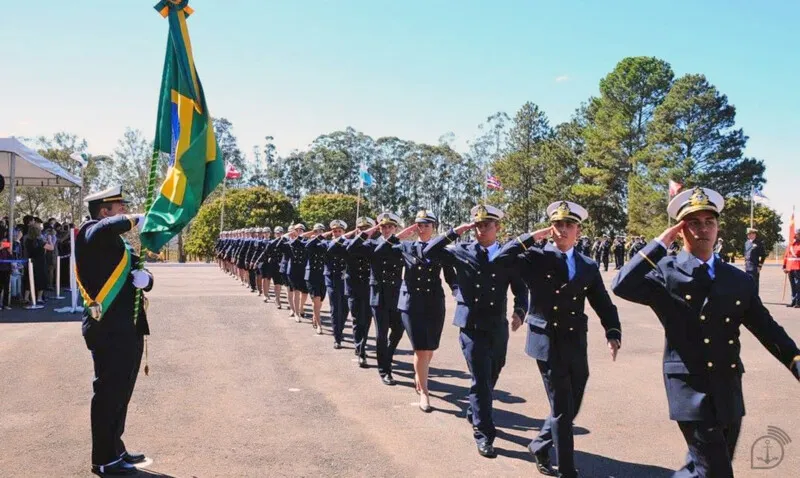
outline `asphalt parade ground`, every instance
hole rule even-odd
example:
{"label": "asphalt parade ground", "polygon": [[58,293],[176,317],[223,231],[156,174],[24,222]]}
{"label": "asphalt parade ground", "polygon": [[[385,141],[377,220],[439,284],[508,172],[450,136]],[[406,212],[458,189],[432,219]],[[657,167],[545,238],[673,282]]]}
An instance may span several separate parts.
{"label": "asphalt parade ground", "polygon": [[[405,336],[395,357],[395,387],[380,383],[370,339],[369,369],[359,369],[350,343],[335,351],[326,318],[325,335],[316,336],[307,318],[299,323],[211,264],[152,265],[156,285],[150,296],[149,377],[141,373],[130,406],[124,439],[130,450],[146,453],[152,460],[138,475],[186,477],[257,477],[300,476],[351,477],[539,476],[526,448],[549,410],[536,363],[524,354],[524,329],[511,334],[507,362],[497,386],[494,415],[498,430],[496,460],[479,457],[464,413],[470,378],[451,322],[454,305],[450,298],[441,349],[434,356],[430,380],[432,414],[422,413],[416,406],[410,345]],[[80,334],[80,316],[53,314],[54,301],[41,311],[12,310],[0,312],[0,477],[91,477],[89,411],[93,362]],[[597,317],[590,311],[589,354],[591,374],[581,412],[575,420],[576,465],[584,477],[667,477],[683,464],[686,448],[677,425],[669,420],[661,370],[663,331],[653,312],[615,297],[623,327],[623,344],[616,362],[612,362]],[[742,327],[742,352],[746,409],[734,467],[737,477],[797,477],[800,473],[800,412],[797,381]],[[785,276],[777,266],[765,266],[761,280],[761,296],[776,319],[795,340],[800,340],[800,309],[786,308],[781,302]],[[792,442],[780,437],[770,426],[780,428]],[[608,285],[614,271],[603,274]]]}

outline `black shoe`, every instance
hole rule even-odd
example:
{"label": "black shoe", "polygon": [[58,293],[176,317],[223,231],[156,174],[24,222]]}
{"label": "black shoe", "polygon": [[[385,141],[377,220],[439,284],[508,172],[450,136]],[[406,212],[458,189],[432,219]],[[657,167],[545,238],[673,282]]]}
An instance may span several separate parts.
{"label": "black shoe", "polygon": [[342,347],[340,342],[335,342],[333,346],[334,349],[341,349]]}
{"label": "black shoe", "polygon": [[490,443],[478,443],[477,445],[478,453],[482,456],[488,458],[496,458],[497,454],[492,444]]}
{"label": "black shoe", "polygon": [[137,474],[138,472],[137,468],[123,460],[121,460],[111,465],[92,465],[91,472],[101,476],[116,476]]}
{"label": "black shoe", "polygon": [[391,374],[386,374],[381,377],[381,379],[384,384],[388,386],[392,386],[396,385],[396,381],[393,378]]}
{"label": "black shoe", "polygon": [[559,476],[557,472],[553,469],[551,464],[548,452],[536,453],[528,449],[535,461],[537,470],[540,473],[547,476]]}
{"label": "black shoe", "polygon": [[358,361],[359,367],[364,368],[368,368],[366,357],[360,356],[358,359]]}
{"label": "black shoe", "polygon": [[144,462],[146,459],[146,455],[139,453],[133,453],[126,451],[120,456],[126,463],[134,465]]}

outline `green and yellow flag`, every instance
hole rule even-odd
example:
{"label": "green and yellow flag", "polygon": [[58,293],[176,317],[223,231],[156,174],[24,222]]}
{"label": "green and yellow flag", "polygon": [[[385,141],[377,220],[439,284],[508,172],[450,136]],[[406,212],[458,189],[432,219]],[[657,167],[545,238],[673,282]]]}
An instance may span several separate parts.
{"label": "green and yellow flag", "polygon": [[[204,94],[194,63],[186,19],[192,12],[187,0],[161,0],[155,7],[169,22],[169,34],[162,80],[154,145],[156,155],[162,152],[169,155],[169,170],[156,198],[148,208],[146,219],[141,234],[142,246],[156,252],[184,228],[197,213],[202,203],[222,180],[224,175],[224,165],[219,146],[216,140]],[[151,192],[154,185],[156,168],[151,167],[150,178]]]}

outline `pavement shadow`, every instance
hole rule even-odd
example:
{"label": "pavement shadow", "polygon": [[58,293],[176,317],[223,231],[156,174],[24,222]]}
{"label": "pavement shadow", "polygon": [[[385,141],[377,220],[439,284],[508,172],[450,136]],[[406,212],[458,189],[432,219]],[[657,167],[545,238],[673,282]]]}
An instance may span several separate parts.
{"label": "pavement shadow", "polygon": [[[667,478],[673,476],[674,470],[654,465],[621,461],[609,457],[575,450],[575,464],[581,475],[599,478]],[[527,449],[523,451],[506,449],[499,446],[494,446],[499,456],[530,462],[533,468],[534,461]],[[551,451],[552,464],[557,465],[557,462],[554,451]],[[501,432],[498,430],[498,438],[501,438]],[[527,447],[529,441],[522,445]]]}
{"label": "pavement shadow", "polygon": [[[0,323],[48,323],[71,322],[82,322],[82,313],[58,313],[53,310],[55,301],[49,301],[42,309],[25,309],[24,307],[14,308],[10,310],[3,310],[0,314]],[[68,305],[65,302],[54,307],[57,308]]]}
{"label": "pavement shadow", "polygon": [[138,469],[138,472],[134,475],[130,475],[137,477],[149,477],[170,478],[178,478],[174,476],[158,472],[154,470]]}

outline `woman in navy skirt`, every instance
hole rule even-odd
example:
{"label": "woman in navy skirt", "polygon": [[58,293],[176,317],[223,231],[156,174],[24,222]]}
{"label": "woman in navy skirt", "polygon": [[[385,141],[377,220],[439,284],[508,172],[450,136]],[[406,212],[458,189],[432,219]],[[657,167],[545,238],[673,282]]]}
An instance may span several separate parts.
{"label": "woman in navy skirt", "polygon": [[[312,299],[313,313],[312,320],[312,324],[317,334],[322,334],[321,315],[321,306],[326,294],[326,287],[324,277],[325,255],[325,251],[319,248],[311,247],[312,242],[310,240],[305,242],[305,246],[307,250],[307,262],[305,270],[305,279],[308,292]],[[304,237],[312,238],[323,235],[325,228],[323,224],[316,223],[310,232],[305,234]]]}
{"label": "woman in navy skirt", "polygon": [[305,305],[308,295],[308,289],[305,278],[305,274],[308,257],[305,245],[306,241],[303,236],[306,231],[306,227],[301,223],[297,223],[294,228],[294,238],[288,243],[291,251],[291,259],[287,271],[291,288],[294,290],[293,315],[299,324],[304,316]]}
{"label": "woman in navy skirt", "polygon": [[[445,298],[440,274],[443,270],[445,279],[452,291],[456,291],[455,272],[452,267],[423,258],[422,251],[434,234],[438,221],[436,216],[426,210],[421,210],[417,215],[414,224],[383,242],[375,250],[375,254],[396,255],[403,258],[405,271],[398,304],[403,324],[414,350],[415,386],[420,397],[419,408],[426,413],[431,411],[427,381],[429,367],[434,351],[438,349],[445,318]],[[415,233],[419,234],[418,241],[400,241]]]}
{"label": "woman in navy skirt", "polygon": [[282,243],[282,238],[284,234],[284,227],[278,226],[274,229],[275,238],[269,242],[266,250],[267,258],[267,267],[273,283],[273,291],[278,310],[282,309],[281,292],[282,285],[286,285],[281,270],[281,264],[283,255],[278,246]]}

